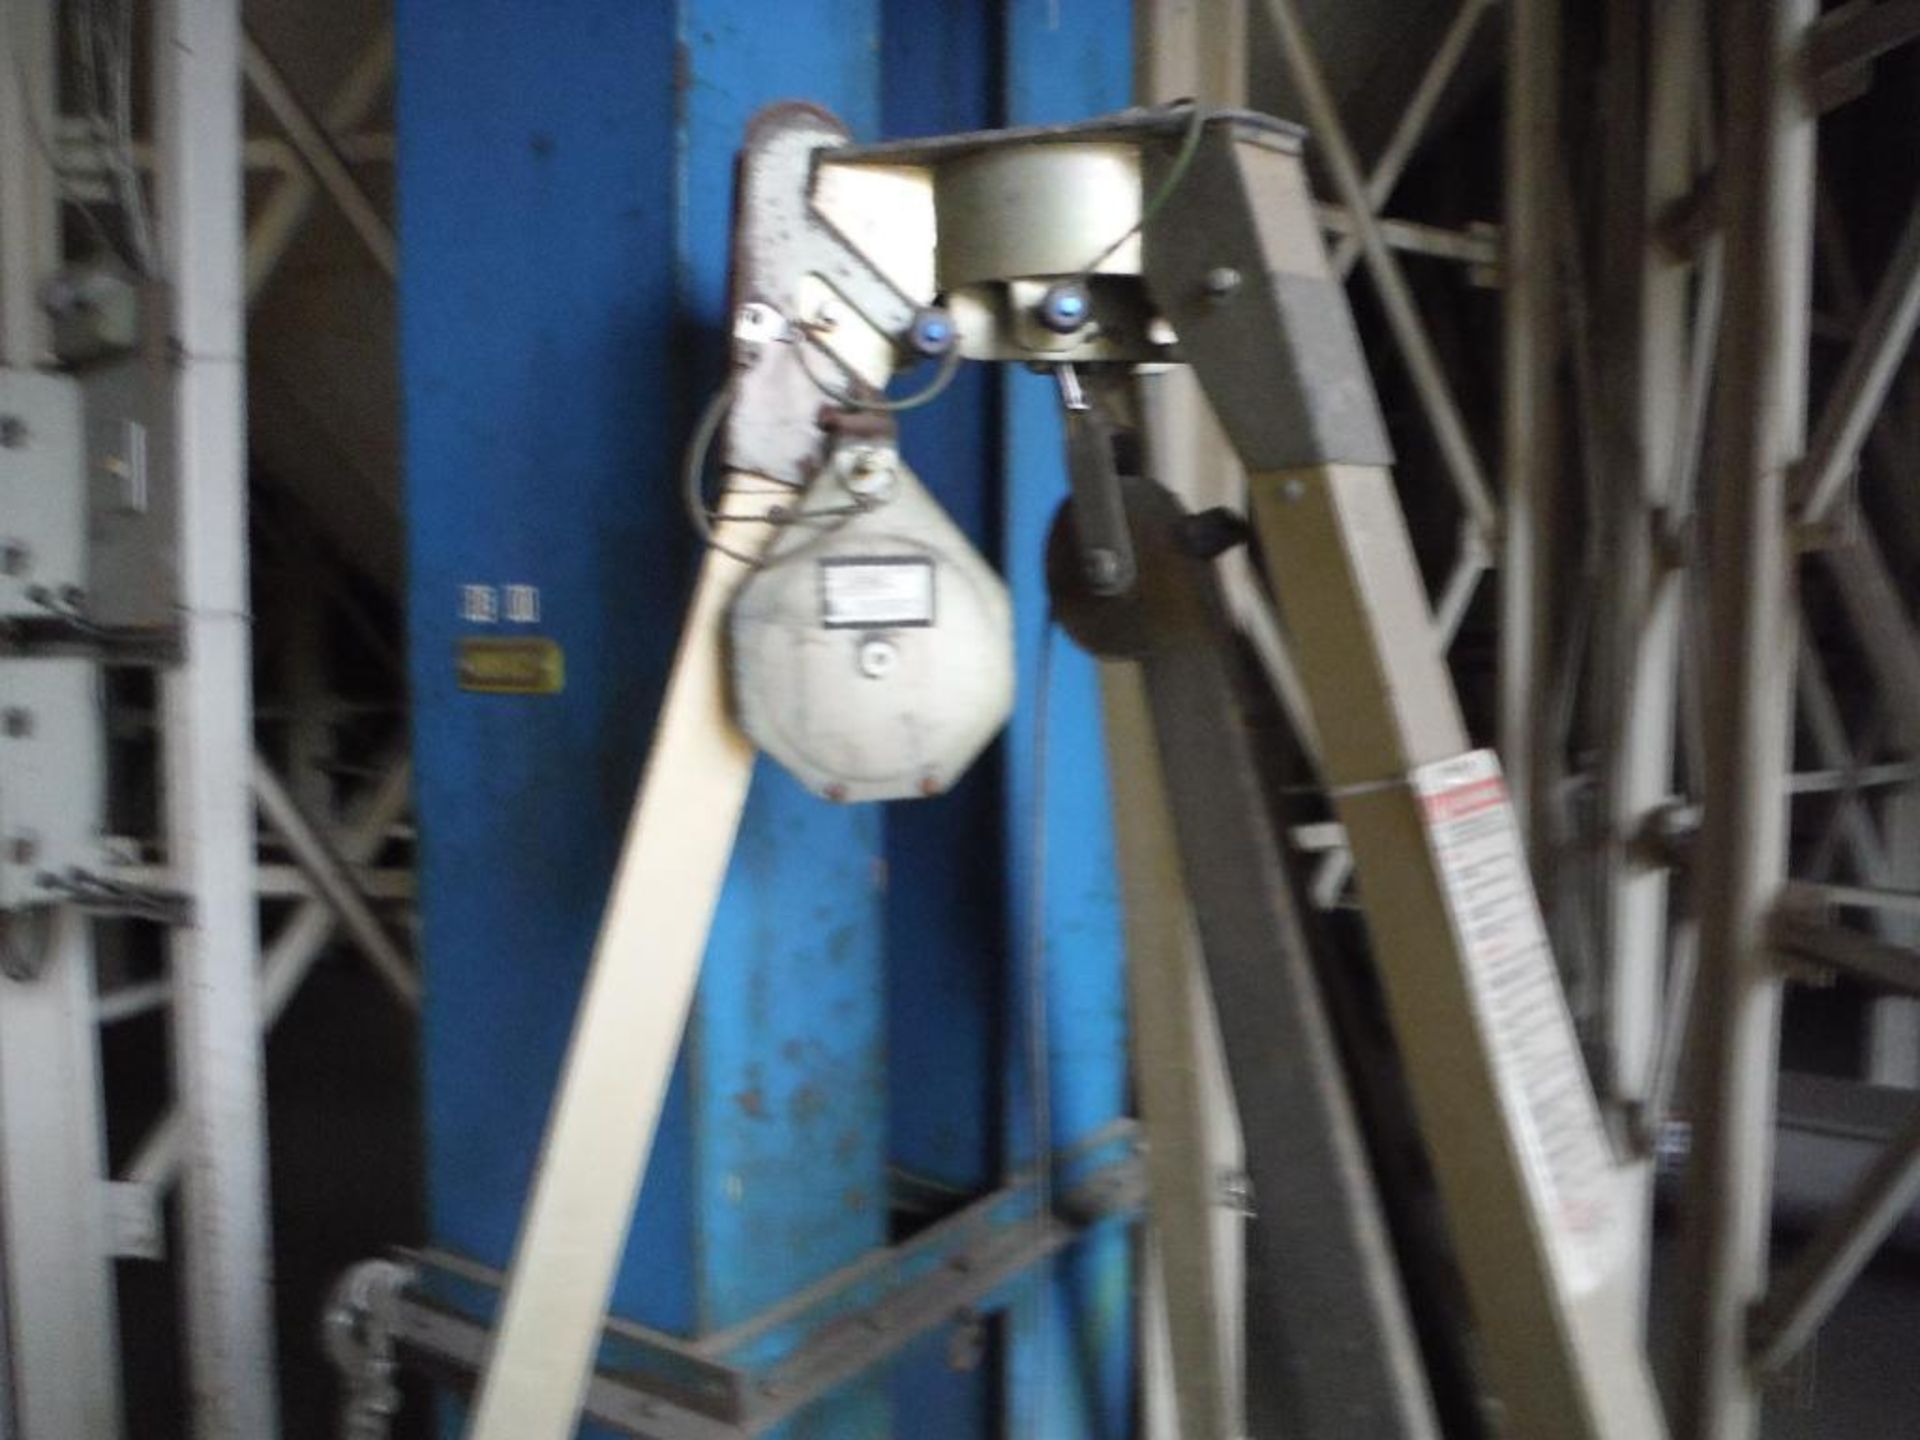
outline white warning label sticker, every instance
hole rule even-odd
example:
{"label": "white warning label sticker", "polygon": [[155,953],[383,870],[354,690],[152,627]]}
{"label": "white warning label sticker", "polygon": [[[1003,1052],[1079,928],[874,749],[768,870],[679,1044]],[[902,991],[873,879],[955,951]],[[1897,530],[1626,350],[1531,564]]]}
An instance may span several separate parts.
{"label": "white warning label sticker", "polygon": [[861,556],[828,557],[819,561],[821,624],[829,628],[884,628],[925,627],[934,624],[934,565],[931,558],[919,556]]}
{"label": "white warning label sticker", "polygon": [[1568,1282],[1581,1291],[1596,1285],[1610,1268],[1621,1219],[1613,1158],[1564,998],[1498,759],[1491,751],[1478,751],[1414,771],[1412,785],[1423,806],[1427,837],[1445,887],[1451,917],[1492,1052],[1499,1085],[1536,1191],[1544,1201],[1555,1252],[1566,1262]]}

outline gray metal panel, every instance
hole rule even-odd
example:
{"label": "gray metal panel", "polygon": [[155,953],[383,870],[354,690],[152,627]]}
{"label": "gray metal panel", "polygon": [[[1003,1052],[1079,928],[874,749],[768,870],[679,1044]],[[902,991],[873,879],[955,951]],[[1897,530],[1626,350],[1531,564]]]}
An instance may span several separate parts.
{"label": "gray metal panel", "polygon": [[12,658],[0,661],[0,912],[61,898],[40,879],[42,875],[61,876],[72,866],[91,867],[101,818],[102,765],[96,665],[84,659]]}
{"label": "gray metal panel", "polygon": [[[1312,214],[1305,176],[1297,153],[1210,123],[1176,195],[1145,226],[1146,279],[1155,302],[1179,334],[1181,355],[1194,367],[1234,447],[1249,470],[1289,469],[1320,463],[1391,465],[1392,453],[1343,290],[1330,274]],[[1174,157],[1164,149],[1147,151],[1148,194],[1166,182]]]}
{"label": "gray metal panel", "polygon": [[169,388],[165,370],[156,362],[131,358],[87,375],[84,380],[85,432],[88,500],[87,611],[92,622],[109,627],[161,628],[173,624],[179,602],[177,501],[171,459]]}
{"label": "gray metal panel", "polygon": [[84,541],[80,393],[74,381],[59,375],[5,368],[0,371],[0,617],[45,617],[50,609],[38,596],[58,597],[84,583]]}

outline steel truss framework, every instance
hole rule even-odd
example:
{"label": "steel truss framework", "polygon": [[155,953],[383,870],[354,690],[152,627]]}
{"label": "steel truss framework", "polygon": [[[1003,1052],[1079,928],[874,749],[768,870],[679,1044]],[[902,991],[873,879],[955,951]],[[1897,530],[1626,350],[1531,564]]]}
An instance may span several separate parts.
{"label": "steel truss framework", "polygon": [[[1720,1439],[1754,1434],[1762,1385],[1803,1347],[1877,1246],[1920,1197],[1920,1123],[1898,1130],[1770,1288],[1765,1274],[1781,995],[1793,978],[1846,978],[1870,992],[1864,1082],[1920,1086],[1916,745],[1920,743],[1920,640],[1909,605],[1914,505],[1904,493],[1920,454],[1907,352],[1920,311],[1920,202],[1874,278],[1862,279],[1832,189],[1815,182],[1819,118],[1868,91],[1876,62],[1920,35],[1914,6],[1859,0],[1828,10],[1787,0],[1745,8],[1613,0],[1591,24],[1549,0],[1495,7],[1463,0],[1369,170],[1354,153],[1295,0],[1152,5],[1139,33],[1144,96],[1245,100],[1247,26],[1269,23],[1337,204],[1325,212],[1341,269],[1365,274],[1461,517],[1459,553],[1431,598],[1442,635],[1458,637],[1482,578],[1499,575],[1497,733],[1620,1152],[1651,1183],[1660,1144],[1694,1137],[1686,1179],[1686,1322],[1672,1362],[1675,1434]],[[1437,229],[1387,211],[1397,182],[1419,152],[1480,29],[1505,32],[1505,205],[1501,224],[1412,245]],[[1486,244],[1498,253],[1504,335],[1498,483],[1479,454],[1398,258],[1408,252],[1464,262],[1484,284]],[[1175,1409],[1215,1433],[1238,1400],[1228,1360],[1231,1306],[1171,1322]],[[1254,604],[1238,606],[1243,627],[1311,754],[1286,641]],[[1159,1234],[1160,1263],[1188,1279],[1234,1263],[1201,1227],[1178,1223]],[[1338,904],[1351,871],[1339,826],[1300,826],[1295,843],[1317,856],[1316,898]],[[1199,454],[1200,493],[1222,461],[1204,416],[1161,421]],[[1591,134],[1569,112],[1575,64],[1599,60]],[[1187,1048],[1166,1067],[1190,1079],[1161,1102],[1201,1125]],[[1844,711],[1830,676],[1841,668],[1868,681],[1869,699]],[[1217,1043],[1202,1012],[1180,1042],[1206,1053]],[[1796,572],[1806,567],[1817,614],[1803,626]],[[1573,173],[1598,174],[1596,194],[1574,194]]]}
{"label": "steel truss framework", "polygon": [[[93,121],[62,113],[57,55],[71,15],[50,0],[29,0],[0,13],[0,55],[9,77],[0,106],[0,303],[6,364],[36,369],[56,362],[41,287],[77,254],[62,254],[61,229],[102,240],[99,212],[128,202],[112,175],[124,162],[157,220],[174,352],[172,471],[181,477],[180,633],[165,651],[155,713],[110,712],[101,722],[155,733],[162,761],[162,833],[107,846],[111,879],[130,893],[168,897],[173,939],[161,979],[132,981],[93,961],[96,916],[75,904],[56,916],[51,956],[38,977],[4,981],[0,1031],[35,1038],[5,1045],[0,1170],[28,1187],[7,1197],[5,1279],[10,1345],[0,1434],[111,1436],[122,1428],[112,1261],[161,1257],[161,1194],[180,1185],[182,1302],[195,1435],[254,1438],[278,1433],[265,1158],[264,1037],[339,931],[345,933],[405,1005],[418,1003],[413,963],[384,912],[412,897],[409,873],[372,868],[408,812],[410,767],[404,754],[376,757],[359,786],[333,784],[333,728],[358,713],[336,697],[312,626],[287,666],[290,709],[282,716],[252,710],[243,369],[245,316],[323,193],[339,206],[387,275],[394,274],[393,236],[359,177],[362,167],[391,161],[391,139],[361,130],[392,79],[391,34],[375,36],[323,114],[313,114],[241,22],[232,0],[161,0],[134,30],[151,71],[152,116],[143,136],[109,141]],[[165,1009],[171,1018],[176,1096],[115,1178],[106,1172],[97,1028]],[[257,95],[286,138],[245,139],[241,127],[242,83]],[[257,940],[256,899],[295,902],[264,949]],[[274,183],[246,226],[242,182],[257,172]],[[255,742],[256,718],[288,759],[286,780]],[[302,605],[317,614],[325,590],[312,586]]]}
{"label": "steel truss framework", "polygon": [[[1793,1357],[1920,1188],[1920,1127],[1908,1126],[1770,1288],[1764,1266],[1780,995],[1795,971],[1842,975],[1888,997],[1872,1012],[1872,1080],[1920,1083],[1920,875],[1920,643],[1902,583],[1912,564],[1910,483],[1920,439],[1907,351],[1920,306],[1920,205],[1876,274],[1864,274],[1813,160],[1821,116],[1862,95],[1879,59],[1915,37],[1914,7],[1891,0],[1852,0],[1821,15],[1805,0],[1735,7],[1611,0],[1600,35],[1608,131],[1599,196],[1572,195],[1564,18],[1554,0],[1463,0],[1385,144],[1368,164],[1350,142],[1294,0],[1140,5],[1142,96],[1244,99],[1248,27],[1271,25],[1332,185],[1323,214],[1342,271],[1366,277],[1459,506],[1461,545],[1432,602],[1444,635],[1459,635],[1483,578],[1500,577],[1500,739],[1561,935],[1591,935],[1571,956],[1595,1066],[1624,1150],[1649,1157],[1674,1114],[1693,1122],[1686,1364],[1675,1390],[1677,1434],[1728,1440],[1753,1433],[1761,1379]],[[201,1420],[202,1435],[271,1434],[272,1383],[256,1354],[226,1343],[259,1321],[265,1202],[256,1142],[236,1147],[216,1115],[259,1134],[258,1042],[338,926],[351,934],[403,998],[415,982],[366,893],[383,881],[363,870],[404,812],[408,766],[392,758],[352,815],[314,816],[261,764],[255,794],[304,875],[301,905],[254,966],[250,909],[184,845],[158,876],[194,897],[200,928],[228,948],[184,944],[175,961],[192,980],[181,1074],[184,1108],[147,1137],[126,1178],[153,1185],[189,1175],[189,1291],[201,1383],[234,1407]],[[164,124],[150,151],[172,256],[214,288],[182,299],[183,325],[205,324],[179,405],[198,406],[227,470],[196,457],[195,473],[233,485],[239,428],[233,298],[257,294],[320,196],[338,206],[378,264],[393,273],[394,239],[354,168],[391,150],[363,127],[392,69],[384,36],[319,113],[239,29],[231,2],[170,0],[162,20],[196,44],[156,48]],[[1388,210],[1473,45],[1496,27],[1506,32],[1506,209],[1499,229],[1444,230]],[[1481,451],[1405,270],[1434,257],[1499,276],[1505,335],[1498,462]],[[236,548],[206,561],[202,655],[225,655],[226,678],[183,670],[168,705],[181,773],[249,774]],[[33,295],[47,242],[18,221],[56,203],[32,156],[27,91],[0,108],[8,361],[37,361]],[[1237,1404],[1229,1326],[1208,1319],[1205,1334],[1173,1328],[1179,1410],[1223,1427]],[[187,784],[172,823],[232,857],[251,829],[245,792],[204,793]],[[1297,698],[1283,634],[1248,585],[1234,604],[1283,701]],[[1176,418],[1159,427],[1218,477],[1217,443],[1190,398],[1169,397]],[[280,176],[239,251],[232,192],[243,161]],[[286,137],[243,144],[232,102],[243,71]],[[54,123],[73,197],[88,199],[100,165],[86,138]],[[1350,869],[1337,827],[1319,827],[1316,894],[1336,901]],[[11,4],[2,28],[13,61],[51,43],[36,6]],[[1167,1228],[1160,1261],[1192,1284],[1233,1264],[1218,1245],[1180,1255]],[[98,998],[103,1022],[173,999],[178,984]],[[1209,1017],[1189,1003],[1190,1025],[1141,1043],[1207,1054]],[[1843,668],[1872,681],[1865,724],[1842,703],[1833,676]],[[1145,1100],[1191,1116],[1207,1108],[1202,1086]],[[1801,569],[1827,606],[1810,626],[1798,616]],[[72,925],[73,968],[85,974],[84,926]],[[77,1268],[109,1285],[99,1249]]]}

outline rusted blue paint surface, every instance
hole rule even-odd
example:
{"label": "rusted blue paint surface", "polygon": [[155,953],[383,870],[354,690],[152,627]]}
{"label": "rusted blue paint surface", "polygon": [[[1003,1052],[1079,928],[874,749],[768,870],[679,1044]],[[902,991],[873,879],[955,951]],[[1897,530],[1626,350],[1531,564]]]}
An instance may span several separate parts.
{"label": "rusted blue paint surface", "polygon": [[[1045,536],[1065,491],[1064,443],[1052,381],[1008,367],[1003,379],[1002,461],[1006,499],[1003,568],[1014,590],[1021,657],[1020,699],[1009,735],[1005,849],[1011,890],[1009,938],[1017,953],[1038,932],[1045,953],[1050,1115],[1054,1148],[1071,1146],[1123,1114],[1127,1103],[1126,991],[1097,675],[1094,663],[1061,635],[1049,643],[1042,559]],[[1131,1240],[1123,1231],[1095,1235],[1059,1261],[1043,1291],[1013,1310],[1005,1414],[1013,1433],[1120,1440],[1131,1434]],[[1006,124],[1062,123],[1122,108],[1130,101],[1132,0],[1005,0],[1003,78]],[[1009,1162],[1027,1161],[1033,1147],[1024,989],[1015,984],[1010,1093],[1006,1096]],[[1038,743],[1043,706],[1047,726],[1044,758]]]}
{"label": "rusted blue paint surface", "polygon": [[[434,1238],[496,1266],[509,1258],[591,943],[698,556],[679,511],[675,475],[687,418],[720,372],[733,157],[752,111],[777,98],[812,98],[872,135],[878,114],[877,0],[786,0],[776,9],[750,0],[684,0],[677,6],[621,0],[401,0],[399,18],[403,360],[408,444],[411,626],[427,983],[425,1064]],[[614,1301],[617,1312],[684,1334],[732,1324],[857,1258],[886,1237],[880,815],[821,805],[765,765],[755,780],[682,1064],[665,1114]],[[561,695],[523,698],[464,694],[453,683],[457,637],[510,630],[550,635],[565,648],[567,683]],[[790,1427],[795,1436],[885,1434],[884,1388],[875,1384]],[[462,586],[538,585],[538,624],[462,621]]]}
{"label": "rusted blue paint surface", "polygon": [[[900,0],[560,0],[399,0],[402,310],[411,547],[411,630],[428,1000],[425,1013],[430,1185],[436,1241],[498,1266],[508,1259],[595,927],[697,557],[679,514],[673,474],[689,418],[720,371],[733,156],[751,112],[774,99],[815,99],[867,136],[892,134],[1091,114],[1124,102],[1130,19],[1124,0],[1015,0],[965,7]],[[1017,1011],[1019,945],[1042,906],[1050,956],[1055,1143],[1070,1143],[1119,1114],[1124,1091],[1122,990],[1092,670],[1062,641],[1055,657],[1045,896],[1035,890],[1033,732],[1042,595],[1038,545],[1062,486],[1051,398],[1037,379],[981,372],[903,428],[908,455],[1014,584],[1022,648],[1022,708],[1007,742],[950,798],[889,813],[825,807],[766,765],[756,777],[696,1008],[614,1298],[617,1312],[683,1335],[739,1323],[865,1253],[887,1236],[886,1164],[980,1191],[1031,1153]],[[1010,1354],[972,1374],[955,1372],[936,1333],[894,1369],[792,1423],[790,1435],[881,1436],[894,1398],[901,1432],[936,1440],[996,1433],[1000,1375],[1020,1416],[1044,1383],[1046,1436],[1110,1435],[1125,1413],[1130,1302],[1124,1237],[1099,1238],[1059,1266],[1046,1323],[1015,1323]],[[464,633],[547,633],[566,647],[567,689],[555,697],[468,696],[454,686],[453,649]],[[461,620],[461,586],[538,585],[538,625]]]}

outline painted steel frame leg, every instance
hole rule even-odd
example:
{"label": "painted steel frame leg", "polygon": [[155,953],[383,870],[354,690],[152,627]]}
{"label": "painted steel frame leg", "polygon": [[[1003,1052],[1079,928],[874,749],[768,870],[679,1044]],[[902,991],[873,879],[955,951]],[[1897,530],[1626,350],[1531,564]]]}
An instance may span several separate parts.
{"label": "painted steel frame leg", "polygon": [[[1142,1119],[1150,1135],[1148,1174],[1159,1289],[1145,1297],[1164,1314],[1164,1343],[1152,1321],[1142,1319],[1147,1346],[1164,1346],[1163,1372],[1148,1351],[1145,1415],[1147,1434],[1229,1440],[1244,1433],[1244,1248],[1240,1213],[1224,1203],[1222,1181],[1244,1167],[1244,1152],[1213,1004],[1172,837],[1144,693],[1132,668],[1108,666],[1101,675],[1118,861],[1125,907],[1135,1085]],[[1187,95],[1209,105],[1242,106],[1247,100],[1249,7],[1240,0],[1200,0],[1191,4],[1139,4],[1134,11],[1134,92],[1139,103],[1163,104]],[[1245,478],[1191,371],[1176,367],[1136,386],[1149,474],[1164,478],[1193,510],[1234,502]],[[1242,551],[1226,559],[1221,579],[1230,606],[1266,640],[1259,647],[1291,717],[1312,740],[1284,638],[1266,615],[1266,599]]]}
{"label": "painted steel frame leg", "polygon": [[1233,1440],[1243,1433],[1241,1213],[1227,1202],[1226,1180],[1243,1166],[1242,1141],[1220,1050],[1218,1027],[1174,839],[1146,696],[1134,666],[1108,666],[1102,672],[1103,710],[1114,805],[1116,851],[1125,915],[1134,1078],[1140,1115],[1149,1140],[1147,1166],[1154,1260],[1165,1327],[1166,1381],[1172,1401],[1166,1434],[1198,1440]]}
{"label": "painted steel frame leg", "polygon": [[[1637,1286],[1622,1174],[1612,1160],[1552,963],[1504,791],[1487,755],[1471,754],[1395,492],[1351,320],[1319,239],[1288,219],[1307,202],[1298,162],[1223,138],[1198,150],[1186,181],[1191,205],[1170,207],[1145,225],[1146,278],[1249,473],[1253,520],[1320,728],[1322,771],[1345,821],[1387,1000],[1477,1323],[1489,1382],[1516,1440],[1645,1440],[1665,1433],[1639,1337]],[[1473,786],[1477,833],[1455,836],[1442,815],[1457,771]],[[1249,278],[1226,307],[1207,308],[1201,277],[1228,258]],[[1481,846],[1494,894],[1463,895],[1470,879],[1445,847]],[[1288,404],[1321,425],[1273,427],[1273,383],[1291,384]],[[1500,925],[1490,933],[1468,928],[1480,918]]]}
{"label": "painted steel frame leg", "polygon": [[[697,980],[704,949],[750,783],[756,752],[734,724],[727,702],[722,632],[727,608],[748,567],[713,547],[701,571],[610,893],[544,1143],[540,1167],[518,1239],[493,1347],[468,1433],[472,1440],[561,1440],[573,1431]],[[741,517],[719,526],[716,543],[749,556],[768,540],[774,528],[750,520],[790,497],[790,490],[747,478],[729,487],[726,509]]]}
{"label": "painted steel frame leg", "polygon": [[[1249,1230],[1249,1413],[1254,1423],[1304,1437],[1435,1437],[1439,1433],[1405,1295],[1355,1110],[1272,825],[1258,760],[1241,713],[1231,627],[1212,563],[1184,551],[1177,540],[1185,510],[1167,490],[1134,480],[1123,487],[1140,574],[1125,622],[1138,642],[1139,682],[1157,756],[1158,799],[1165,809],[1180,877],[1192,905],[1242,1128],[1253,1212]],[[1064,625],[1100,649],[1100,631],[1077,629],[1076,615],[1098,620],[1099,600],[1056,595]]]}
{"label": "painted steel frame leg", "polygon": [[1726,85],[1725,139],[1721,149],[1726,279],[1713,481],[1710,621],[1712,664],[1699,880],[1701,929],[1693,1155],[1685,1209],[1675,1431],[1686,1440],[1742,1440],[1757,1433],[1761,1405],[1748,1351],[1748,1315],[1764,1288],[1767,1261],[1781,980],[1763,938],[1784,872],[1796,632],[1793,562],[1785,513],[1789,474],[1805,443],[1816,124],[1796,65],[1799,46],[1819,7],[1811,0],[1773,0],[1724,10],[1720,40]]}
{"label": "painted steel frame leg", "polygon": [[[1468,744],[1436,644],[1389,474],[1379,468],[1333,465],[1253,476],[1253,511],[1283,612],[1299,644],[1312,699],[1323,716],[1344,716],[1338,739],[1324,726],[1328,777],[1347,827],[1378,964],[1480,1333],[1489,1383],[1514,1437],[1648,1437],[1664,1433],[1640,1344],[1632,1247],[1624,1241],[1622,1177],[1607,1167],[1597,1112],[1558,991],[1528,1021],[1528,1054],[1519,1055],[1498,1017],[1502,1005],[1483,945],[1464,936],[1412,777],[1423,768],[1464,755]],[[1580,1192],[1543,1173],[1538,1156],[1563,1144],[1590,1160]],[[1536,1063],[1556,1077],[1552,1096],[1518,1072]]]}

